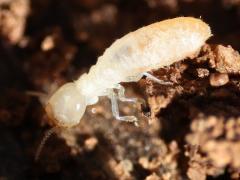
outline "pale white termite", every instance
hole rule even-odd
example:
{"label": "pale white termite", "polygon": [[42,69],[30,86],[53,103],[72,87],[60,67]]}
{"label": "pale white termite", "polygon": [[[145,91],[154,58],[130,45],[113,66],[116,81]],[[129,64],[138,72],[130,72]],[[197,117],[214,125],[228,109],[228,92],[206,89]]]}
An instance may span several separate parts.
{"label": "pale white termite", "polygon": [[133,32],[129,33],[123,37],[115,41],[110,47],[106,49],[103,55],[99,57],[96,65],[92,66],[88,72],[79,77],[79,79],[73,82],[67,83],[58,89],[49,100],[46,107],[47,114],[51,121],[58,127],[71,127],[77,125],[80,121],[85,111],[86,106],[94,104],[98,102],[99,96],[106,96],[111,99],[113,116],[118,120],[133,122],[137,121],[136,117],[132,116],[120,116],[118,109],[117,100],[132,102],[137,100],[133,98],[126,98],[124,95],[124,89],[120,84],[120,82],[135,82],[139,80],[144,76],[163,84],[165,83],[148,73],[150,70],[154,70],[163,67],[168,66],[178,61],[194,56],[200,49],[205,42],[211,35],[210,27],[200,19],[189,17],[177,17],[179,18],[170,19],[155,23],[141,28]]}

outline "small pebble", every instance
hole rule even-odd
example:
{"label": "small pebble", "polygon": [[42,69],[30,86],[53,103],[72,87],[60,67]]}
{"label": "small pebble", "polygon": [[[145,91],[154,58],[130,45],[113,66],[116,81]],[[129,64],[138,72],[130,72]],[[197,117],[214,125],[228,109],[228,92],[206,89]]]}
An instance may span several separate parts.
{"label": "small pebble", "polygon": [[51,36],[47,36],[43,41],[41,45],[41,49],[44,51],[47,51],[53,49],[55,45],[54,42],[53,37]]}
{"label": "small pebble", "polygon": [[98,139],[95,137],[91,137],[89,138],[84,142],[84,146],[88,151],[92,151],[96,146],[98,143]]}
{"label": "small pebble", "polygon": [[228,83],[229,82],[229,78],[228,74],[218,73],[214,73],[210,75],[210,82],[211,86],[218,87],[218,86],[222,86]]}

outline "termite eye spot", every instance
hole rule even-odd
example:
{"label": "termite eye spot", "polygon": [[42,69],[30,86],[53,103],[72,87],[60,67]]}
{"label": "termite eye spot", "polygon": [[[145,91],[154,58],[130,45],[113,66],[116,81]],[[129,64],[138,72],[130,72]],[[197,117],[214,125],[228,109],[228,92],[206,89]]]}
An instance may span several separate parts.
{"label": "termite eye spot", "polygon": [[60,88],[50,99],[46,107],[46,111],[50,120],[54,125],[62,127],[71,127],[77,125],[80,121],[85,111],[86,107],[86,101],[84,96],[80,94],[79,90],[77,88],[74,83],[67,83]]}

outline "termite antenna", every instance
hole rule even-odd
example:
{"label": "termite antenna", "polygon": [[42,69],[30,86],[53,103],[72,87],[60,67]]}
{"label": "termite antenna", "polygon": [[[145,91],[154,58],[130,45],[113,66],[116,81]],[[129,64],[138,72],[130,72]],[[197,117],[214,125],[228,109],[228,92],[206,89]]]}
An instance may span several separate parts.
{"label": "termite antenna", "polygon": [[42,105],[45,106],[48,99],[49,99],[49,95],[45,93],[36,91],[25,91],[25,94],[29,96],[36,97],[37,97]]}
{"label": "termite antenna", "polygon": [[32,91],[28,90],[30,91],[25,91],[26,94],[30,96],[37,97],[46,96],[48,95],[42,92],[36,91]]}
{"label": "termite antenna", "polygon": [[59,128],[57,127],[58,126],[54,127],[46,131],[42,140],[41,141],[41,142],[38,147],[35,155],[35,158],[34,158],[36,162],[37,162],[39,158],[43,148],[50,136],[54,133],[56,133]]}

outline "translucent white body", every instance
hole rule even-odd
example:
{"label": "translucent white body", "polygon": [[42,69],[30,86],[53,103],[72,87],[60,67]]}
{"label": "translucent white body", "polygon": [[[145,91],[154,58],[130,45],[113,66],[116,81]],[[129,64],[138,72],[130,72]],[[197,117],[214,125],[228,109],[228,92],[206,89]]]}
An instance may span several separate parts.
{"label": "translucent white body", "polygon": [[79,79],[74,82],[68,83],[62,86],[50,99],[46,108],[49,117],[55,125],[65,127],[71,127],[78,124],[85,111],[87,105],[98,103],[98,96],[109,96],[109,89],[115,88],[120,82],[124,82],[137,81],[142,78],[144,72],[170,65],[173,63],[195,55],[200,49],[205,42],[211,35],[210,27],[205,23],[202,20],[190,17],[180,17],[155,23],[132,32],[117,40],[105,51],[103,55],[99,57],[96,65],[92,66],[88,73],[82,75]]}

